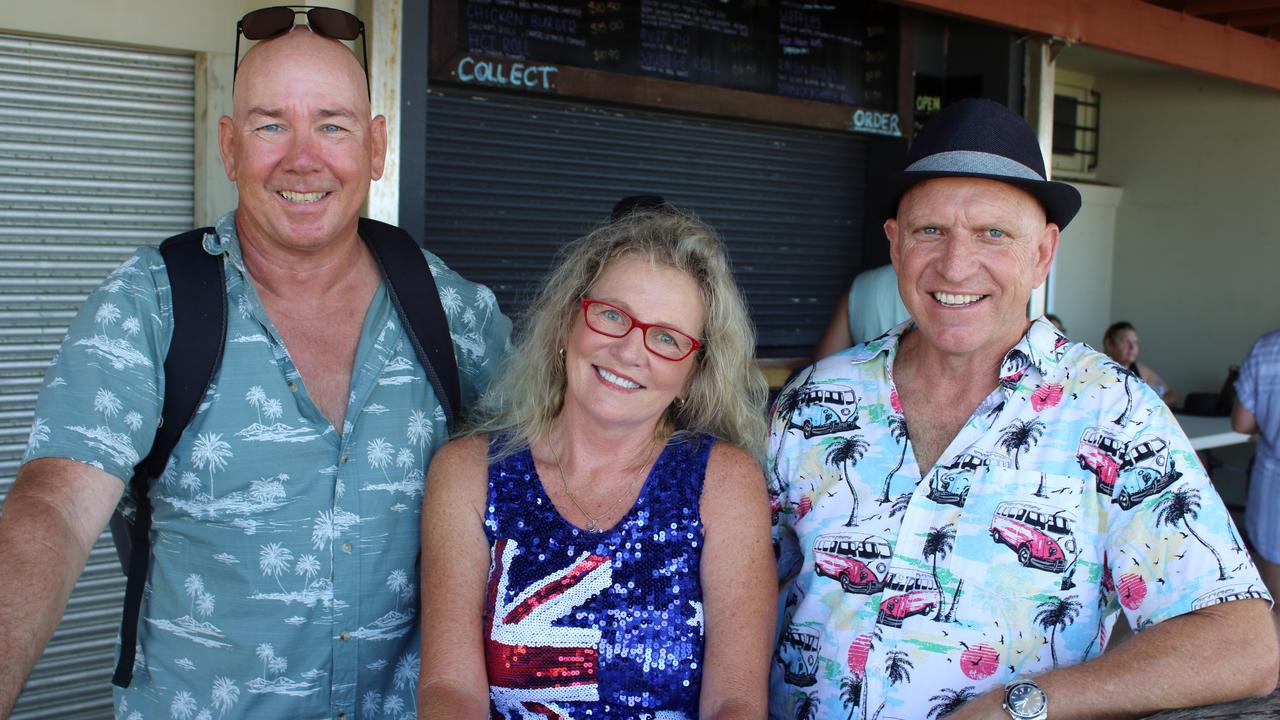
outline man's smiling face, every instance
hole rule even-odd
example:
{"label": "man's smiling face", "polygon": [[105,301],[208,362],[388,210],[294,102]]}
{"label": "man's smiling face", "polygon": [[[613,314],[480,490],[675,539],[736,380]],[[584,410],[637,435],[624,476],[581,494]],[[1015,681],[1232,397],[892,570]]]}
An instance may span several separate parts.
{"label": "man's smiling face", "polygon": [[236,183],[239,196],[237,226],[247,241],[304,251],[320,249],[343,237],[354,237],[357,220],[372,180],[381,177],[386,145],[385,121],[381,116],[372,120],[363,71],[349,50],[336,41],[317,36],[305,29],[296,29],[283,36],[263,42],[251,49],[239,66],[234,97],[234,117],[220,120],[220,148],[228,177]]}
{"label": "man's smiling face", "polygon": [[975,178],[939,178],[918,183],[901,198],[897,217],[884,223],[903,300],[929,346],[948,355],[966,355],[981,351],[1001,355],[1018,342],[1028,325],[1026,308],[1032,289],[1045,281],[1058,243],[1058,226],[1046,222],[1044,210],[1031,195],[1007,183]]}

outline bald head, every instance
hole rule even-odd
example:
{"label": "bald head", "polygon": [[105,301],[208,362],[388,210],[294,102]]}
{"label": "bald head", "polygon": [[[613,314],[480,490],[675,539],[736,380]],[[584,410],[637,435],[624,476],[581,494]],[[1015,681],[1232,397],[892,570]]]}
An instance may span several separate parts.
{"label": "bald head", "polygon": [[323,84],[338,96],[351,99],[353,110],[368,117],[370,113],[369,94],[365,72],[353,52],[339,41],[318,35],[301,24],[279,37],[259,42],[248,50],[239,64],[233,92],[233,113],[238,118],[251,107],[250,98],[255,95],[254,89],[266,82],[288,78],[291,83],[298,84],[310,82]]}

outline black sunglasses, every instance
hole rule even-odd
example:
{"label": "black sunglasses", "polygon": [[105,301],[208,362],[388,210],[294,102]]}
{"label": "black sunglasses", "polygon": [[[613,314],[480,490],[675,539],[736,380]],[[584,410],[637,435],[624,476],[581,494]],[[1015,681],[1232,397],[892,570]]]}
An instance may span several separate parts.
{"label": "black sunglasses", "polygon": [[364,38],[361,44],[367,88],[370,92],[367,55],[367,39],[363,22],[353,14],[333,8],[297,6],[275,6],[249,12],[238,21],[235,48],[235,60],[233,68],[233,88],[240,58],[239,45],[241,35],[250,40],[262,40],[276,37],[290,31],[294,26],[295,17],[299,14],[305,14],[309,28],[321,36],[338,40],[349,41]]}

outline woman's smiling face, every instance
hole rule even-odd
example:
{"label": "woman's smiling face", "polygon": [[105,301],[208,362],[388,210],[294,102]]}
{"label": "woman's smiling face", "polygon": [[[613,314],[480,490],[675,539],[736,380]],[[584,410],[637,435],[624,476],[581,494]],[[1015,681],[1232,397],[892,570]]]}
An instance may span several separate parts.
{"label": "woman's smiling face", "polygon": [[[573,407],[602,425],[653,428],[675,398],[683,396],[695,366],[697,352],[677,362],[665,359],[646,349],[642,331],[634,328],[620,339],[601,334],[587,327],[580,307],[565,343],[566,384],[565,407]],[[705,310],[695,279],[683,271],[636,257],[623,257],[612,261],[587,293],[590,298],[614,305],[642,322],[660,324],[701,339]]]}

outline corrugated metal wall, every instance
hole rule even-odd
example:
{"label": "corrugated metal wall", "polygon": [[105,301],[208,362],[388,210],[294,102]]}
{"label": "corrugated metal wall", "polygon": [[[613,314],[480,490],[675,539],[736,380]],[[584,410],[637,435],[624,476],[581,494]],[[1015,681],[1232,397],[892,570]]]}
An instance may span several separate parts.
{"label": "corrugated metal wall", "polygon": [[715,225],[728,243],[739,282],[745,287],[762,348],[812,348],[862,257],[864,189],[868,140],[850,135],[551,101],[532,97],[476,93],[433,87],[427,99],[425,244],[463,275],[493,287],[507,313],[523,308],[532,285],[542,277],[556,248],[607,218],[613,203],[625,194],[657,193]]}
{"label": "corrugated metal wall", "polygon": [[[8,493],[28,438],[36,398],[43,373],[82,299],[137,245],[155,243],[192,225],[194,161],[194,58],[109,47],[0,35],[0,497]],[[53,640],[31,677],[12,717],[17,720],[111,717],[110,678],[124,582],[108,536],[104,535],[94,550]]]}

